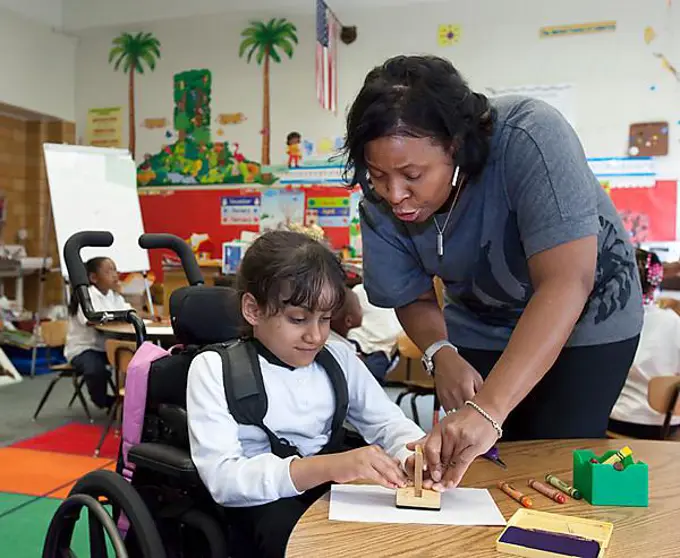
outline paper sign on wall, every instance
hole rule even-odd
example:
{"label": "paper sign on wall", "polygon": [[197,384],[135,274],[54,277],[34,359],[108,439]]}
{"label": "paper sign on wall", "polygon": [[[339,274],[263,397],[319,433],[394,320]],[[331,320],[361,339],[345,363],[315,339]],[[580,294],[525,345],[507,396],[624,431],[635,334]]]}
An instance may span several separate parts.
{"label": "paper sign on wall", "polygon": [[347,227],[350,223],[350,202],[349,197],[310,197],[307,201],[306,223],[309,225],[315,223],[323,228],[330,227]]}
{"label": "paper sign on wall", "polygon": [[122,116],[121,107],[111,107],[107,108],[96,108],[88,110],[86,132],[85,136],[87,145],[102,147],[113,147],[118,148],[122,147]]}
{"label": "paper sign on wall", "polygon": [[574,99],[575,87],[571,84],[557,84],[553,85],[523,85],[504,87],[485,87],[492,97],[499,97],[505,95],[516,95],[525,96],[541,100],[546,102],[561,112],[574,128],[576,120],[574,106]]}
{"label": "paper sign on wall", "polygon": [[607,32],[612,32],[616,30],[616,21],[605,21],[599,22],[578,24],[554,26],[540,27],[539,34],[539,38],[550,38],[564,36],[568,36],[589,34]]}
{"label": "paper sign on wall", "polygon": [[263,192],[261,198],[260,231],[264,232],[277,229],[293,223],[303,224],[304,219],[305,203],[305,197],[304,192],[298,191],[291,191],[275,189],[270,189]]}
{"label": "paper sign on wall", "polygon": [[260,195],[253,195],[251,196],[226,196],[221,198],[221,219],[220,221],[222,225],[259,225],[260,221]]}

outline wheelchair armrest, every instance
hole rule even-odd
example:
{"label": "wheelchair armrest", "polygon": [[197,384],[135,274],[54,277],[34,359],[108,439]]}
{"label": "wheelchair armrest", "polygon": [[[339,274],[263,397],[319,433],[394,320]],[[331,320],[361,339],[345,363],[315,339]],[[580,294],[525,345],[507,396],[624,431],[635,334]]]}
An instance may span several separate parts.
{"label": "wheelchair armrest", "polygon": [[201,484],[200,478],[191,458],[190,454],[186,451],[175,447],[163,444],[147,442],[133,447],[129,450],[128,457],[130,461],[138,467],[144,469],[176,478],[186,483],[195,484]]}
{"label": "wheelchair armrest", "polygon": [[158,408],[158,415],[164,425],[172,435],[174,445],[181,447],[189,447],[188,425],[187,410],[176,405],[160,404]]}

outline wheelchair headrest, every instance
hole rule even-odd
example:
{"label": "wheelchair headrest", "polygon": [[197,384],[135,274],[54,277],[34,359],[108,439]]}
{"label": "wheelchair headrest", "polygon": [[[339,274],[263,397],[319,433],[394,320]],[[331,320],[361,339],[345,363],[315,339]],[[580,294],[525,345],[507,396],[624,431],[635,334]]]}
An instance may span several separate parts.
{"label": "wheelchair headrest", "polygon": [[170,296],[170,312],[174,334],[179,344],[187,345],[205,345],[222,342],[237,338],[242,334],[244,322],[240,308],[240,298],[237,291],[228,287],[216,287],[199,285],[178,288]]}

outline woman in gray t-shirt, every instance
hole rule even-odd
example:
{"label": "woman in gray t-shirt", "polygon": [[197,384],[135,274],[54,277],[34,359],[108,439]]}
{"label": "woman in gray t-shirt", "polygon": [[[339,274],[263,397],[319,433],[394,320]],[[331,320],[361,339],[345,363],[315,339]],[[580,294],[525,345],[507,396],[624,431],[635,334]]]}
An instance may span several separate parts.
{"label": "woman in gray t-shirt", "polygon": [[[471,461],[488,450],[502,434],[504,440],[555,438],[604,437],[609,415],[625,380],[637,346],[643,317],[640,285],[632,247],[612,202],[592,173],[576,134],[559,112],[539,100],[509,96],[491,100],[471,90],[449,62],[441,58],[399,56],[370,71],[348,115],[346,147],[349,174],[364,190],[361,212],[365,288],[373,305],[395,308],[407,334],[424,352],[424,364],[435,376],[438,397],[446,411],[459,410],[443,419],[427,439],[425,450],[434,479],[456,486]],[[437,304],[431,283],[436,275],[446,284],[447,303],[443,312]]]}

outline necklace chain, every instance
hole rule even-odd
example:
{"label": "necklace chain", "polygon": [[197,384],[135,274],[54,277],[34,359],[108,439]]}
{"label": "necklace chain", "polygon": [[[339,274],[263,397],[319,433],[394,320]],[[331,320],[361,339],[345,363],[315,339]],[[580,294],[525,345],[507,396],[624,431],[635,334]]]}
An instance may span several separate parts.
{"label": "necklace chain", "polygon": [[451,206],[447,214],[443,227],[440,227],[435,214],[433,215],[433,219],[437,232],[437,252],[439,257],[444,256],[443,236],[453,211],[456,206],[461,189],[461,185],[458,183],[459,167],[456,165],[452,181],[452,186],[456,188],[456,192]]}

